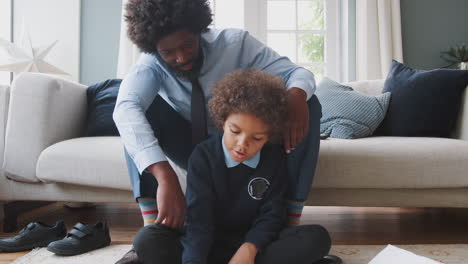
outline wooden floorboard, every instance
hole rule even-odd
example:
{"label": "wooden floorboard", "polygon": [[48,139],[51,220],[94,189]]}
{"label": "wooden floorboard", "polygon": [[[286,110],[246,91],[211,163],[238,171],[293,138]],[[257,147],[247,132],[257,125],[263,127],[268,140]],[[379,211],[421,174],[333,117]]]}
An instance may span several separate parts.
{"label": "wooden floorboard", "polygon": [[[303,224],[319,224],[324,226],[329,230],[334,244],[340,245],[375,244],[445,244],[468,243],[468,209],[404,208],[321,207],[306,207],[304,211]],[[67,208],[61,203],[56,203],[20,215],[18,225],[22,227],[33,221],[40,221],[51,224],[60,219],[64,220],[68,230],[78,222],[89,224],[94,224],[98,221],[105,221],[110,225],[112,244],[130,244],[137,230],[142,226],[142,222],[138,207],[135,203],[121,204],[99,204],[92,208],[71,209]],[[0,264],[7,264],[28,252],[20,252],[18,253],[0,253]],[[0,233],[0,237],[7,237],[15,234]]]}

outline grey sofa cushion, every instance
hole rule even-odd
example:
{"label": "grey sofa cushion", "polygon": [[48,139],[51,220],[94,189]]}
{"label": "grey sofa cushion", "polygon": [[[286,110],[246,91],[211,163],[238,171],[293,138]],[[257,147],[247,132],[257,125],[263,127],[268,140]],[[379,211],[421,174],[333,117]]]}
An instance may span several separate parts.
{"label": "grey sofa cushion", "polygon": [[355,91],[350,87],[342,85],[325,77],[318,86],[316,94],[322,106],[322,114],[320,130],[322,134],[330,135],[330,137],[348,139],[365,137],[371,135],[384,118],[390,101],[390,93],[386,93],[376,96],[371,96]]}
{"label": "grey sofa cushion", "polygon": [[[112,136],[106,136],[104,137],[86,137],[76,138],[59,142],[45,149],[41,154],[38,160],[37,169],[37,177],[42,181],[48,183],[64,183],[76,185],[124,190],[131,190],[131,186],[127,168],[124,156],[124,147],[120,137]],[[170,164],[178,176],[183,191],[185,191],[186,185],[186,171],[182,169],[168,159]]]}
{"label": "grey sofa cushion", "polygon": [[390,189],[394,188],[409,189],[438,188],[468,188],[468,179],[467,175],[468,167],[468,141],[442,138],[414,137],[367,137],[353,140],[329,138],[320,142],[320,151],[313,186],[315,188],[379,188]]}
{"label": "grey sofa cushion", "polygon": [[65,183],[98,187],[110,188],[122,190],[131,190],[130,182],[124,156],[124,147],[120,137],[83,137],[62,141],[50,146],[43,151],[38,159],[37,170],[37,176],[41,181],[50,183],[51,182]]}

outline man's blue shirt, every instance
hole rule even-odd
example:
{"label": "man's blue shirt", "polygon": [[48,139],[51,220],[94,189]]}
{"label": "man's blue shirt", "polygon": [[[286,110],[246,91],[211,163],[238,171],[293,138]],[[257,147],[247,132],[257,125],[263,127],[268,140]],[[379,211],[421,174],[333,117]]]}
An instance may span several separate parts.
{"label": "man's blue shirt", "polygon": [[[145,112],[158,94],[186,119],[190,121],[191,84],[188,80],[178,77],[165,66],[158,54],[141,54],[140,59],[124,79],[121,85],[113,117],[127,151],[135,163],[140,173],[152,164],[167,160],[152,129],[145,116]],[[297,87],[305,90],[308,100],[314,93],[316,88],[313,74],[309,71],[292,63],[287,57],[281,56],[245,31],[236,29],[215,30],[211,29],[207,32],[202,34],[200,43],[204,57],[203,64],[200,72],[199,81],[204,92],[206,103],[211,97],[212,89],[216,82],[232,71],[242,69],[259,69],[274,75],[279,76],[285,81],[287,88]],[[209,133],[216,131],[209,119]]]}

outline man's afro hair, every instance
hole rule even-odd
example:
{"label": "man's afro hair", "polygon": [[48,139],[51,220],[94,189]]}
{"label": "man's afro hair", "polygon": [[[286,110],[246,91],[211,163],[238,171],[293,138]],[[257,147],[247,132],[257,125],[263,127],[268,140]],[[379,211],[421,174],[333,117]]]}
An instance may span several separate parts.
{"label": "man's afro hair", "polygon": [[178,30],[187,30],[195,34],[199,34],[208,30],[208,26],[212,23],[212,14],[207,0],[129,0],[126,9],[125,19],[128,25],[128,36],[133,42],[142,52],[153,53],[157,52],[156,45],[160,39]]}

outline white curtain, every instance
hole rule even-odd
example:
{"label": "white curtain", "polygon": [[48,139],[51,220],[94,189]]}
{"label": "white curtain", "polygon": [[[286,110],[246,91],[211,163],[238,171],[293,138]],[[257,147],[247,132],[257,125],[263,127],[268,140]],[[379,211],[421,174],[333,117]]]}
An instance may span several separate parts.
{"label": "white curtain", "polygon": [[356,80],[362,80],[381,79],[385,78],[389,70],[392,58],[403,63],[401,23],[400,0],[356,0]]}
{"label": "white curtain", "polygon": [[125,6],[128,0],[122,0],[122,11],[121,24],[120,37],[119,52],[117,70],[117,78],[124,78],[125,76],[138,59],[141,53],[139,49],[131,42],[127,35],[127,25],[124,18],[125,12]]}

